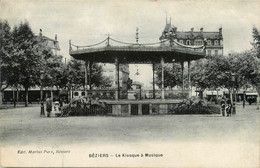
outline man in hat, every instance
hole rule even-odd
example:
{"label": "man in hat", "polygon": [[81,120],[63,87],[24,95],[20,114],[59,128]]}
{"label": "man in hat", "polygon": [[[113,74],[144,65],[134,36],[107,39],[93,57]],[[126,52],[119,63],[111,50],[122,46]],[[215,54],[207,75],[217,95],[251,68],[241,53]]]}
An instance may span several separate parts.
{"label": "man in hat", "polygon": [[226,113],[227,111],[227,116],[231,116],[231,110],[232,106],[231,101],[229,98],[227,101]]}
{"label": "man in hat", "polygon": [[46,105],[47,117],[50,117],[50,114],[52,110],[52,101],[50,97],[50,96],[49,94],[46,100]]}
{"label": "man in hat", "polygon": [[224,97],[223,96],[220,102],[221,109],[223,117],[224,115],[225,117],[225,112],[226,102]]}

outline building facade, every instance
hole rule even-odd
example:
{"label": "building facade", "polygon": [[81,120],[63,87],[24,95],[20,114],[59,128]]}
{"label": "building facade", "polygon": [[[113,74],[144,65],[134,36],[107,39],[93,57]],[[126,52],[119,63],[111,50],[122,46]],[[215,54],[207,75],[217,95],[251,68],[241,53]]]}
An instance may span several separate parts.
{"label": "building facade", "polygon": [[[177,27],[171,25],[171,21],[170,23],[166,23],[164,30],[162,33],[161,37],[158,39],[163,40],[169,37],[170,37],[177,42],[184,45],[193,46],[202,46],[205,39],[207,42],[206,51],[206,55],[211,55],[216,56],[223,55],[223,41],[222,28],[219,28],[219,31],[213,32],[206,31],[202,28],[201,27],[199,31],[195,31],[192,27],[190,31],[179,31],[178,32]],[[170,45],[171,44],[164,44],[166,45]],[[172,45],[175,45],[174,42]]]}
{"label": "building facade", "polygon": [[[119,67],[119,85],[121,90],[127,90],[127,83],[129,76],[129,65],[127,64],[120,64]],[[116,88],[117,87],[116,80],[116,68],[115,64],[105,64],[100,63],[101,66],[102,64],[103,71],[103,75],[110,78],[113,82],[112,84],[112,88]]]}
{"label": "building facade", "polygon": [[59,43],[57,38],[57,34],[55,35],[55,39],[52,39],[48,37],[42,35],[42,29],[40,29],[40,32],[38,36],[35,36],[35,38],[38,43],[39,44],[40,44],[51,50],[55,56],[61,55],[60,54],[60,48]]}
{"label": "building facade", "polygon": [[[57,35],[56,34],[54,39],[52,39],[50,38],[42,35],[42,30],[40,29],[39,35],[37,35],[34,37],[38,44],[40,44],[51,50],[52,52],[55,56],[59,56],[60,54],[60,48],[59,43],[57,37]],[[5,90],[2,95],[2,101],[3,103],[16,101],[17,102],[24,102],[25,100],[25,92],[23,88],[14,88],[10,87],[6,89]],[[29,104],[31,102],[39,102],[40,98],[40,88],[41,87],[37,86],[33,88],[30,88],[29,92],[28,93]],[[51,92],[52,97],[53,96],[54,88],[44,88],[43,93],[43,95],[47,95],[46,94]]]}

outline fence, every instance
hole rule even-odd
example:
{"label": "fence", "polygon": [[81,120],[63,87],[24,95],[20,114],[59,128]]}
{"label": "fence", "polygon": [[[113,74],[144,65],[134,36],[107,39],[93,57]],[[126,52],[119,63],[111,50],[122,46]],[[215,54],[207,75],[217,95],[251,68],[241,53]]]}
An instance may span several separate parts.
{"label": "fence", "polygon": [[70,107],[66,109],[65,109],[68,116],[87,116],[104,115],[112,115],[112,106],[110,105],[106,105],[106,107],[104,107],[93,105],[89,105],[91,106],[82,106]]}

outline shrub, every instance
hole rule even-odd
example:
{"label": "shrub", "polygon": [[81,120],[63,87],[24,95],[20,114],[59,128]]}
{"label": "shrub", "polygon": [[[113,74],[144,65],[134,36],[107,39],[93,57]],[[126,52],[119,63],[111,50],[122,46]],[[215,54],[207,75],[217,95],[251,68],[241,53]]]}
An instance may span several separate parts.
{"label": "shrub", "polygon": [[171,114],[210,114],[219,113],[218,108],[214,107],[211,107],[205,100],[193,97],[192,98],[186,99],[179,103],[175,108],[170,111]]}

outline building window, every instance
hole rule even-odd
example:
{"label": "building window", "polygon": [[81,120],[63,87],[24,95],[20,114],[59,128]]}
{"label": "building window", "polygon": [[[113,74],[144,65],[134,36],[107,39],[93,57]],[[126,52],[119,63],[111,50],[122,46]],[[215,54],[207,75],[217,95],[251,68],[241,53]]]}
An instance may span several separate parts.
{"label": "building window", "polygon": [[218,56],[218,50],[215,50],[215,56]]}
{"label": "building window", "polygon": [[183,40],[179,40],[179,43],[182,44],[183,44]]}
{"label": "building window", "polygon": [[208,55],[211,56],[211,50],[208,50]]}
{"label": "building window", "polygon": [[186,45],[191,45],[190,42],[190,40],[187,40],[186,43]]}
{"label": "building window", "polygon": [[219,44],[217,39],[216,41],[215,39],[214,44],[214,45],[218,45]]}
{"label": "building window", "polygon": [[79,94],[80,93],[76,92],[75,91],[74,96],[78,96]]}
{"label": "building window", "polygon": [[200,46],[203,45],[203,41],[201,40],[195,40],[195,44],[196,46]]}
{"label": "building window", "polygon": [[207,43],[207,45],[211,45],[211,40],[208,40]]}

